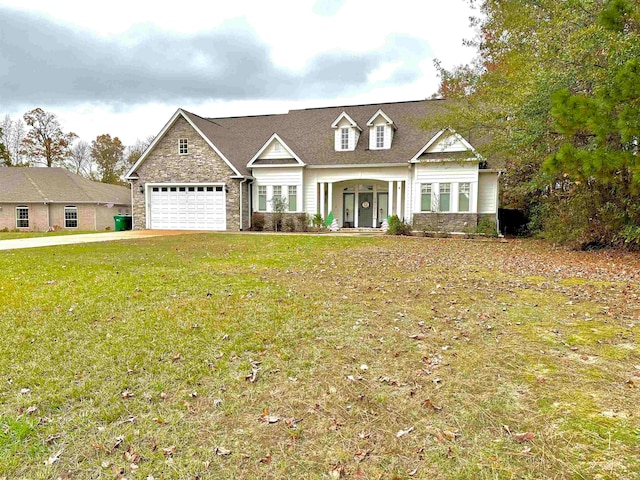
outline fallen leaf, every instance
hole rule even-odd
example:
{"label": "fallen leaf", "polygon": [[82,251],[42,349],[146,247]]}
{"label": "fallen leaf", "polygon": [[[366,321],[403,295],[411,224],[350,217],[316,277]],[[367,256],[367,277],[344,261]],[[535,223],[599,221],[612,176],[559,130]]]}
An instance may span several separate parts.
{"label": "fallen leaf", "polygon": [[529,441],[532,441],[535,437],[534,433],[530,432],[525,432],[527,433],[523,433],[515,434],[514,436],[515,440],[521,443]]}
{"label": "fallen leaf", "polygon": [[49,457],[45,462],[46,465],[52,465],[58,462],[62,453],[62,449],[55,454]]}
{"label": "fallen leaf", "polygon": [[508,425],[505,424],[503,425],[502,426],[503,431],[509,435],[511,435],[511,433],[510,429]]}
{"label": "fallen leaf", "polygon": [[163,455],[167,456],[171,456],[175,453],[177,449],[175,445],[172,445],[172,446],[165,448],[162,449],[162,451]]}
{"label": "fallen leaf", "polygon": [[121,396],[123,399],[127,399],[135,396],[134,395],[132,392],[131,392],[127,390],[123,390],[125,391],[121,392]]}
{"label": "fallen leaf", "polygon": [[119,436],[117,437],[116,438],[116,442],[114,445],[113,449],[117,449],[123,442],[124,440],[124,436]]}
{"label": "fallen leaf", "polygon": [[404,430],[400,430],[396,433],[396,437],[399,438],[406,435],[410,433],[414,430],[414,428],[413,426]]}
{"label": "fallen leaf", "polygon": [[24,412],[28,415],[36,413],[38,411],[38,407],[35,405],[31,405],[33,406],[28,407],[26,411]]}
{"label": "fallen leaf", "polygon": [[181,358],[181,354],[178,352],[176,352],[172,358],[172,362],[173,360],[174,362],[180,359]]}
{"label": "fallen leaf", "polygon": [[428,409],[435,411],[441,411],[442,409],[442,407],[440,406],[436,406],[432,403],[431,399],[427,398],[423,403],[423,406]]}
{"label": "fallen leaf", "polygon": [[267,455],[259,460],[259,463],[265,464],[269,464],[270,463],[272,458],[270,453],[267,454]]}
{"label": "fallen leaf", "polygon": [[361,450],[355,453],[357,454],[354,455],[354,459],[360,462],[361,462],[368,456],[371,451],[372,450],[366,449],[368,450]]}
{"label": "fallen leaf", "polygon": [[227,449],[223,447],[217,446],[215,449],[215,453],[220,456],[227,456],[231,454],[231,450]]}
{"label": "fallen leaf", "polygon": [[341,478],[345,475],[345,471],[344,467],[340,466],[334,466],[329,472],[329,474],[332,479],[337,479]]}

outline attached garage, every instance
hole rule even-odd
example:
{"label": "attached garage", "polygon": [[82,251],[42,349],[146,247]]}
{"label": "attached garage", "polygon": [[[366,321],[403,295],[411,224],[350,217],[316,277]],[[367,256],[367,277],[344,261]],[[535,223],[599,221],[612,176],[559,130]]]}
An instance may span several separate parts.
{"label": "attached garage", "polygon": [[224,184],[202,184],[147,184],[146,188],[147,196],[147,228],[151,229],[174,230],[226,230],[226,193]]}

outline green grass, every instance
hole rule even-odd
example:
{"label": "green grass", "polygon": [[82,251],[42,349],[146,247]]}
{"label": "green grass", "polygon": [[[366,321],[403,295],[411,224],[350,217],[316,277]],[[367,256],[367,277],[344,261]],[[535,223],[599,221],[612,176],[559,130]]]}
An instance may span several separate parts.
{"label": "green grass", "polygon": [[26,238],[41,237],[57,236],[70,235],[84,234],[95,233],[105,233],[105,231],[85,231],[63,230],[57,230],[59,231],[47,232],[25,232],[21,231],[15,232],[4,232],[0,231],[0,240],[22,239]]}
{"label": "green grass", "polygon": [[[611,258],[599,253],[560,252],[535,242],[496,242],[415,238],[195,234],[130,241],[0,252],[0,330],[0,478],[148,478],[331,478],[331,474],[364,479],[419,478],[634,478],[640,475],[638,410],[640,379],[638,257]],[[516,434],[532,432],[532,440],[519,443]],[[259,422],[265,412],[279,422]],[[257,381],[245,380],[257,368]]]}

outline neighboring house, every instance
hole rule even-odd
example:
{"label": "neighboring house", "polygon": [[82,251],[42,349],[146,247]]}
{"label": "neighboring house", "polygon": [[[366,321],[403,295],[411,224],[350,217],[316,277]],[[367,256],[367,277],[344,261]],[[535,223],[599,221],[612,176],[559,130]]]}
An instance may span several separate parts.
{"label": "neighboring house", "polygon": [[246,230],[250,228],[252,214],[257,211],[272,216],[274,197],[283,198],[289,212],[335,217],[340,227],[380,227],[385,219],[394,214],[417,229],[459,231],[473,231],[483,215],[495,224],[498,204],[498,169],[496,163],[480,156],[473,147],[474,140],[448,129],[428,131],[421,128],[421,121],[442,112],[446,104],[444,99],[294,110],[286,114],[224,118],[203,118],[179,108],[125,177],[131,182],[134,229]]}
{"label": "neighboring house", "polygon": [[61,168],[34,168],[6,167],[0,169],[0,229],[32,231],[48,231],[54,229],[85,230],[102,230],[115,228],[113,215],[131,213],[131,193],[129,188],[92,181]]}

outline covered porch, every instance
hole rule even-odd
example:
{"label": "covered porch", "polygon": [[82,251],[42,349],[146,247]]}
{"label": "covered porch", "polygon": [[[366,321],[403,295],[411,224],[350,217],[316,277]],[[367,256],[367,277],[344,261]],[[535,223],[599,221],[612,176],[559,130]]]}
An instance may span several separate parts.
{"label": "covered porch", "polygon": [[317,182],[317,197],[318,213],[326,220],[336,219],[340,228],[380,228],[385,219],[396,214],[401,220],[405,220],[405,206],[407,199],[406,180],[392,180],[358,179],[332,182]]}

